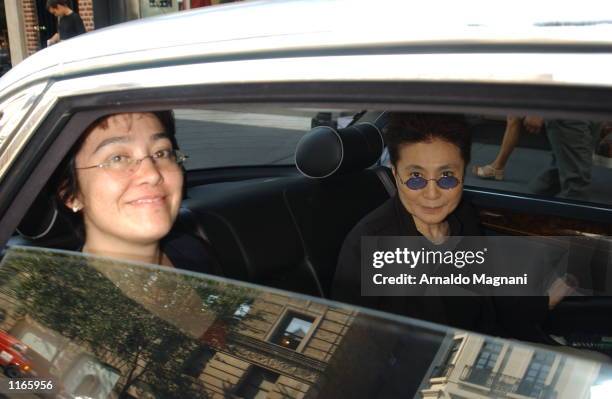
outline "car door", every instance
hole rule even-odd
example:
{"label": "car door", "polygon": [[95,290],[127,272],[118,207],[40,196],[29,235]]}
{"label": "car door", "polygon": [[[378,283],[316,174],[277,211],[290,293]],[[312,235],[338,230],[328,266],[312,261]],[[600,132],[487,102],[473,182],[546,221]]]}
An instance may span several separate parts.
{"label": "car door", "polygon": [[[211,108],[227,113],[238,105],[245,108],[265,105],[271,109],[306,108],[315,111],[370,109],[420,110],[504,116],[509,113],[545,113],[550,116],[600,120],[612,109],[609,89],[584,85],[581,76],[540,81],[538,71],[560,70],[560,77],[572,63],[589,56],[555,48],[547,55],[535,54],[520,46],[516,49],[527,64],[536,66],[535,73],[526,78],[521,72],[515,75],[488,76],[485,65],[498,65],[513,58],[508,54],[478,52],[470,53],[459,47],[455,53],[419,52],[409,45],[396,47],[390,55],[369,44],[346,51],[343,47],[313,53],[311,49],[297,50],[286,59],[273,52],[260,54],[255,59],[211,61],[200,47],[182,46],[176,59],[158,63],[153,59],[131,63],[130,53],[84,62],[82,71],[75,64],[62,75],[27,88],[34,94],[24,97],[25,117],[10,125],[17,133],[7,136],[5,150],[0,154],[3,176],[0,186],[0,242],[7,243],[64,156],[89,124],[101,116],[111,113],[137,110]],[[299,286],[284,285],[287,273],[275,273],[287,264],[303,266],[301,276],[315,277],[317,271],[301,260],[308,259],[291,213],[283,208],[285,200],[280,190],[275,202],[261,201],[268,209],[254,209],[248,215],[262,219],[248,226],[252,249],[262,248],[261,242],[272,246],[259,261],[260,265],[272,265],[272,278],[256,282],[272,281],[282,288],[299,290]],[[549,221],[570,213],[573,218],[589,222],[609,220],[607,205],[593,207],[565,201],[546,201],[525,195],[507,194],[485,187],[471,189],[470,196],[478,207],[499,206],[521,211],[528,204],[534,212]],[[207,183],[227,183],[253,177],[263,178],[297,176],[294,166],[252,168],[248,165],[220,165],[217,167],[188,170],[188,179],[200,183],[202,195],[206,195]],[[597,311],[608,308],[604,301],[593,307],[589,302],[605,300],[588,298],[583,305]],[[312,233],[333,231],[335,242],[342,243],[342,235],[324,225]],[[241,245],[228,246],[228,253],[241,256]],[[258,273],[246,269],[231,276],[250,277]],[[607,81],[597,68],[588,79]],[[268,212],[285,211],[282,219],[268,218]],[[334,260],[326,263],[327,276],[333,276]],[[192,57],[185,61],[182,55],[193,50]],[[227,188],[216,186],[214,192],[223,193]],[[345,192],[359,186],[347,183]],[[271,256],[281,250],[288,257]],[[603,325],[594,318],[588,324]],[[273,228],[267,223],[282,220]],[[270,239],[260,232],[276,234]],[[480,73],[490,78],[474,79]],[[422,76],[423,70],[431,70],[430,75]],[[290,236],[281,227],[291,229]],[[258,181],[257,190],[265,186]],[[314,280],[313,288],[321,291]],[[329,216],[329,224],[337,219]]]}
{"label": "car door", "polygon": [[[292,398],[312,397],[381,398],[401,396],[459,394],[465,397],[475,397],[484,390],[495,395],[520,394],[530,397],[584,397],[597,389],[604,389],[610,372],[601,361],[552,351],[542,348],[446,328],[401,317],[393,317],[314,298],[179,270],[48,249],[13,247],[7,251],[0,266],[0,306],[7,313],[0,328],[21,340],[50,366],[50,373],[35,373],[30,379],[37,382],[25,391],[40,394],[83,395],[102,399],[110,395],[142,397],[222,397],[233,396],[249,398],[276,395]],[[0,378],[8,397],[20,397],[15,380]]]}
{"label": "car door", "polygon": [[[586,176],[589,181],[582,198],[574,198],[561,195],[546,195],[534,193],[530,185],[543,173],[551,168],[555,155],[550,143],[558,132],[552,129],[533,136],[521,127],[521,137],[506,166],[504,181],[484,180],[469,172],[466,193],[479,210],[482,224],[488,234],[499,235],[539,236],[552,238],[562,236],[575,237],[572,241],[569,273],[576,276],[582,289],[574,296],[567,298],[554,309],[543,328],[550,334],[563,336],[578,347],[604,347],[612,327],[608,321],[600,319],[597,315],[609,308],[610,227],[611,216],[610,207],[611,195],[608,183],[610,170],[605,163],[591,162],[596,156],[597,143],[602,139],[599,128],[594,132],[595,142],[589,147]],[[483,165],[493,160],[497,156],[506,126],[503,118],[494,119],[482,120],[475,126],[476,132],[475,138],[476,156],[472,165]],[[575,145],[577,151],[579,140]]]}

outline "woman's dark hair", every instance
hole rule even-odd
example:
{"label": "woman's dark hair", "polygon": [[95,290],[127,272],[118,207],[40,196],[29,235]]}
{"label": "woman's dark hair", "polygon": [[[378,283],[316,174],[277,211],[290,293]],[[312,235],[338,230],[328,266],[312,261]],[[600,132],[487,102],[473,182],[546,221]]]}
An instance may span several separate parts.
{"label": "woman's dark hair", "polygon": [[457,146],[466,166],[470,162],[471,152],[471,136],[466,122],[463,116],[459,115],[444,114],[412,113],[392,113],[389,117],[389,121],[385,129],[385,141],[388,149],[390,160],[393,166],[396,166],[399,159],[399,153],[402,145],[424,142],[429,142],[435,139],[440,139]]}
{"label": "woman's dark hair", "polygon": [[[80,189],[77,178],[76,157],[86,139],[95,128],[100,127],[107,130],[110,118],[120,114],[111,114],[99,118],[92,123],[87,128],[70,150],[56,171],[51,181],[51,188],[55,190],[56,200],[59,204],[57,207],[72,223],[79,238],[84,239],[84,228],[81,213],[76,214],[69,210],[65,204],[75,198],[78,194]],[[179,149],[175,135],[175,119],[172,111],[157,111],[153,113],[158,119],[164,127],[172,144],[173,149]]]}

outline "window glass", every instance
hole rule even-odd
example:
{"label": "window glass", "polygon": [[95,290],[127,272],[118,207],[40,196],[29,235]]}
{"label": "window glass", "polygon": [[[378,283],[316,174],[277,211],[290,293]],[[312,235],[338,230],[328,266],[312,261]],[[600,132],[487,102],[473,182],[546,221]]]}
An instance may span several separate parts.
{"label": "window glass", "polygon": [[[551,187],[546,196],[551,197],[583,199],[603,204],[611,204],[612,196],[612,163],[609,158],[612,153],[612,137],[610,125],[588,121],[542,120],[537,128],[527,128],[527,117],[466,115],[473,138],[471,163],[466,167],[465,186],[490,188],[506,192],[537,193],[543,190],[533,189],[533,182],[541,176],[550,176]],[[355,110],[329,110],[281,107],[235,107],[175,109],[179,141],[184,151],[190,155],[186,168],[193,169],[229,166],[291,164],[296,143],[313,125],[328,125],[340,127],[349,123],[356,114]],[[507,155],[503,168],[496,169],[491,165],[503,154]],[[508,141],[512,143],[510,151],[501,150]],[[515,141],[509,140],[508,136],[517,136]],[[282,132],[275,131],[280,125]],[[551,169],[554,160],[556,167]],[[272,146],[264,148],[259,145]]]}
{"label": "window glass", "polygon": [[448,377],[451,372],[453,371],[455,363],[457,359],[457,355],[464,339],[460,338],[461,339],[454,339],[451,346],[448,351],[444,359],[440,365],[436,366],[433,370],[431,378]]}
{"label": "window glass", "polygon": [[277,344],[294,350],[297,349],[301,342],[308,333],[313,323],[314,318],[295,314],[291,312],[286,315],[279,327],[272,341]]}
{"label": "window glass", "polygon": [[555,356],[550,353],[535,353],[523,378],[519,386],[518,391],[521,395],[532,397],[539,397],[543,390],[547,389],[545,382],[551,370]]}
{"label": "window glass", "polygon": [[492,382],[492,378],[494,377],[493,370],[497,361],[502,348],[502,343],[486,340],[483,345],[473,366],[466,368],[467,375],[464,379],[471,383],[479,385],[490,386]]}
{"label": "window glass", "polygon": [[339,128],[344,127],[351,122],[356,111],[338,109],[334,110],[326,110],[303,108],[219,107],[174,110],[176,120],[177,138],[180,148],[190,157],[185,164],[186,170],[236,166],[293,165],[295,148],[301,137],[313,127],[323,125]]}
{"label": "window glass", "polygon": [[68,373],[63,378],[66,390],[76,396],[83,396],[102,399],[107,397],[112,390],[120,376],[116,370],[101,363],[96,359],[88,355],[82,354],[74,363],[74,365]]}
{"label": "window glass", "polygon": [[461,344],[463,340],[461,339],[455,339],[451,348],[449,352],[445,363],[450,364],[454,362],[457,354],[460,348]]}
{"label": "window glass", "polygon": [[237,391],[237,396],[247,399],[264,399],[268,397],[268,394],[275,391],[275,384],[279,377],[279,374],[253,365],[246,378]]}
{"label": "window glass", "polygon": [[472,139],[472,161],[468,168],[465,181],[466,185],[527,194],[612,205],[612,185],[608,184],[612,176],[612,137],[610,124],[586,120],[545,119],[534,116],[479,116],[469,115],[468,120],[471,127]]}
{"label": "window glass", "polygon": [[480,352],[477,360],[475,364],[476,368],[483,369],[492,370],[496,363],[502,347],[500,343],[489,342],[485,342]]}
{"label": "window glass", "polygon": [[[612,205],[612,185],[608,184],[612,177],[612,123],[586,120],[546,119],[532,115],[522,116],[488,115],[465,115],[472,141],[471,152],[471,162],[467,165],[464,183],[468,187],[492,189],[510,193],[530,194],[548,198],[556,198],[607,205]],[[390,166],[389,152],[385,150],[380,160],[381,165]],[[388,119],[392,114],[388,112],[382,116]]]}
{"label": "window glass", "polygon": [[21,339],[25,344],[29,346],[32,350],[38,353],[48,360],[52,360],[58,349],[47,340],[42,339],[34,333],[27,331]]}
{"label": "window glass", "polygon": [[248,303],[242,303],[242,305],[241,303],[235,312],[234,311],[234,316],[238,318],[242,318],[244,317],[249,313],[250,309],[250,304]]}
{"label": "window glass", "polygon": [[[358,397],[364,392],[377,392],[382,382],[393,397],[420,396],[430,377],[427,371],[448,353],[459,330],[349,307],[336,303],[158,266],[130,263],[78,253],[19,247],[8,248],[0,264],[0,306],[6,314],[0,324],[0,363],[9,376],[35,376],[54,380],[64,396],[116,397],[199,398],[233,395],[257,398],[275,390],[290,398],[313,397]],[[573,388],[586,392],[597,380],[612,379],[612,375],[599,362],[558,354],[560,358],[558,369],[566,378],[549,388],[560,396],[569,387],[563,382],[571,379]],[[484,345],[474,365],[489,373],[503,345],[514,346],[514,342],[495,340]],[[538,384],[550,368],[547,358],[535,356],[525,378]],[[277,324],[275,340],[289,340],[286,349],[268,339],[268,333]],[[25,358],[12,345],[25,345],[19,337],[32,344]],[[236,318],[237,309],[245,310],[244,304],[249,304],[248,313]],[[426,390],[447,391],[446,383]],[[302,346],[298,354],[291,346]],[[286,313],[288,303],[294,311]],[[542,351],[531,348],[536,355]]]}

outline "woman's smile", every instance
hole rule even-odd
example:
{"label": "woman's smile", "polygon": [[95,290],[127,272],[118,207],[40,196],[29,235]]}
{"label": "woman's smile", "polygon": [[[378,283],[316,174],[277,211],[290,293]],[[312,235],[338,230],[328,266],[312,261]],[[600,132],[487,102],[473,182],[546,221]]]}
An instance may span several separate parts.
{"label": "woman's smile", "polygon": [[151,195],[149,196],[145,196],[126,202],[130,205],[139,206],[149,206],[154,205],[152,206],[166,205],[166,195]]}
{"label": "woman's smile", "polygon": [[[140,163],[138,168],[132,171],[123,170],[89,169],[79,170],[80,195],[88,239],[95,239],[99,248],[101,242],[106,242],[106,246],[112,247],[120,243],[136,242],[154,244],[168,234],[177,216],[182,196],[183,176],[180,168],[177,164],[159,163],[151,159]],[[97,127],[92,130],[76,157],[77,163],[81,165],[94,165],[116,157],[116,154],[134,159],[143,159],[173,146],[165,132],[165,128],[154,114],[144,113],[142,114],[118,115],[108,118],[108,128]]]}

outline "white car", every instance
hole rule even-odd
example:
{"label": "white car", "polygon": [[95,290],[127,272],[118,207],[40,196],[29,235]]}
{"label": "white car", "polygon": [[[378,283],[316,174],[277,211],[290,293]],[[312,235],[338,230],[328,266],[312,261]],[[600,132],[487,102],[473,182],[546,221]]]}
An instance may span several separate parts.
{"label": "white car", "polygon": [[[349,1],[247,1],[162,16],[90,32],[32,55],[0,78],[0,243],[4,250],[0,273],[0,327],[51,362],[56,394],[95,397],[265,397],[578,398],[611,397],[609,358],[612,354],[611,278],[612,174],[606,159],[593,163],[584,198],[532,193],[528,181],[551,160],[551,147],[545,135],[522,135],[501,181],[466,176],[464,194],[478,211],[486,235],[583,237],[584,294],[564,299],[527,342],[511,341],[328,300],[340,248],[352,226],[394,194],[380,138],[390,111],[407,111],[464,114],[473,129],[473,166],[491,162],[500,147],[507,115],[540,115],[547,119],[573,119],[606,122],[612,112],[612,25],[606,8],[598,3],[507,6],[485,1],[476,6],[453,2]],[[58,211],[48,180],[87,126],[99,117],[119,111],[174,110],[179,146],[190,157],[185,165],[187,189],[177,226],[204,241],[213,249],[225,277],[91,256],[80,252],[82,244]],[[305,149],[304,142],[323,126],[333,133],[327,144]],[[350,141],[349,128],[368,138],[370,148]],[[18,396],[3,379],[0,393]],[[49,393],[40,386],[27,392]]]}

